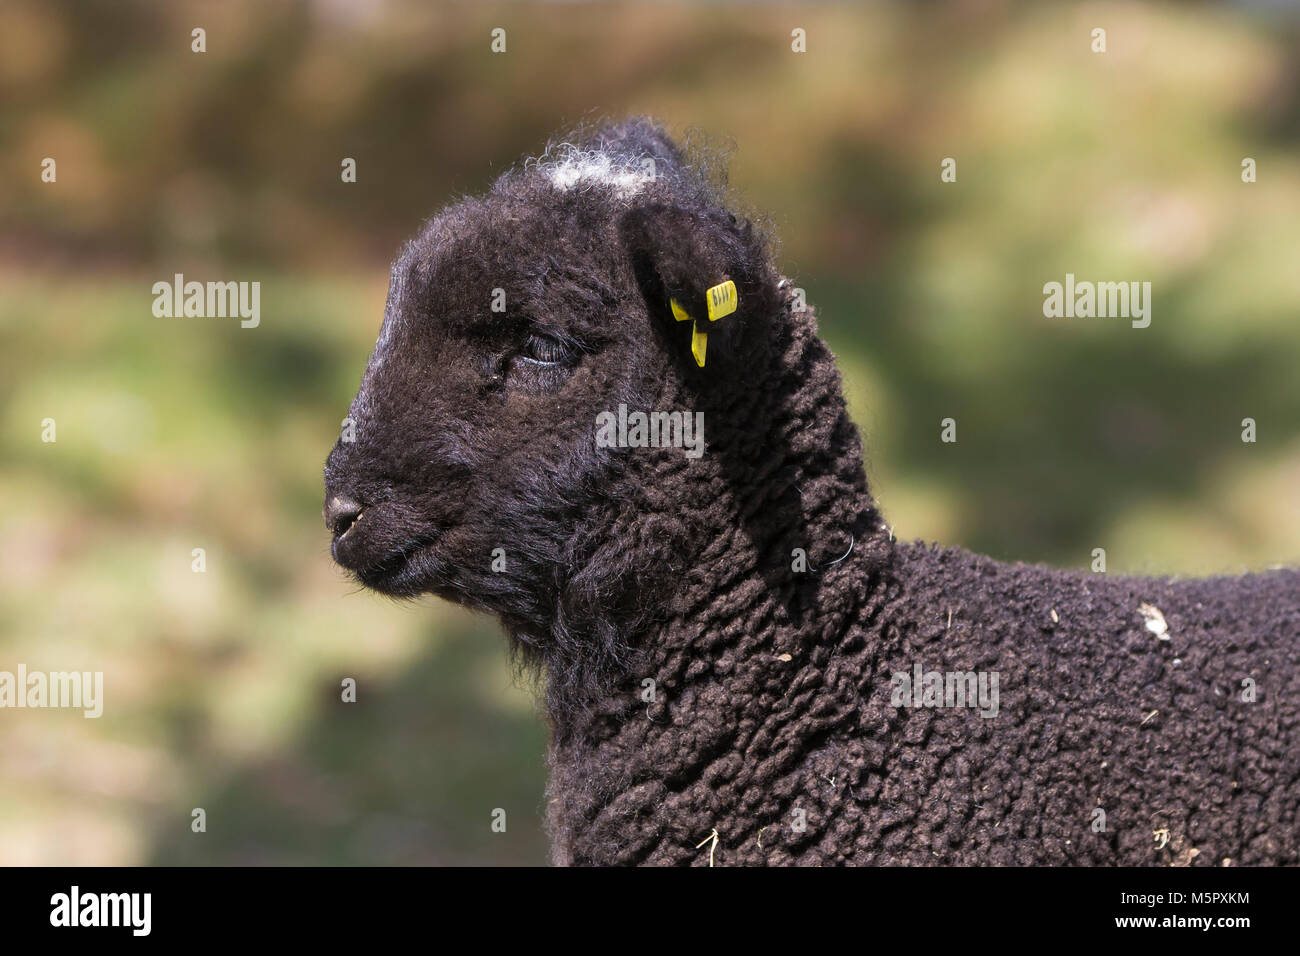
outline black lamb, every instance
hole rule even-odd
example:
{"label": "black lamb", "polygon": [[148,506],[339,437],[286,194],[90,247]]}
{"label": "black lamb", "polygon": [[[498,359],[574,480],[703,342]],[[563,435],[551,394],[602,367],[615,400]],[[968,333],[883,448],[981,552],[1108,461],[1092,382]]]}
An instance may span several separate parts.
{"label": "black lamb", "polygon": [[1300,851],[1300,571],[1183,581],[1061,571],[894,540],[868,492],[858,434],[846,411],[839,374],[809,310],[774,268],[762,230],[726,209],[716,180],[651,122],[636,120],[589,132],[503,174],[484,197],[458,201],[431,220],[395,262],[382,330],[349,415],[355,435],[336,444],[326,464],[326,514],[336,560],[367,586],[398,597],[431,593],[499,616],[521,661],[545,676],[544,706],[552,728],[548,817],[559,864],[1297,864]]}

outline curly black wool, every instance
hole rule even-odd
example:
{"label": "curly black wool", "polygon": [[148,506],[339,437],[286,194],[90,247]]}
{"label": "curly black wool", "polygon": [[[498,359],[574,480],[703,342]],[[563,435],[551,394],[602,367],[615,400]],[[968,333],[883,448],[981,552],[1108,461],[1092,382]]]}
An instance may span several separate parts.
{"label": "curly black wool", "polygon": [[[383,330],[350,413],[357,439],[336,444],[325,472],[334,557],[367,585],[402,597],[431,592],[499,616],[520,659],[543,674],[552,736],[548,809],[556,862],[582,864],[1296,864],[1300,852],[1300,571],[1183,581],[1070,573],[892,540],[868,491],[858,434],[846,411],[839,374],[812,317],[775,270],[763,230],[727,209],[718,182],[652,123],[639,120],[582,133],[502,176],[484,197],[461,200],[435,217],[395,262]],[[679,447],[606,447],[594,440],[599,415],[629,410],[703,413],[706,452],[696,459]],[[691,354],[691,322],[677,322],[671,301],[698,320],[707,314],[706,289],[734,280],[740,309],[707,327],[707,363],[701,368]]]}

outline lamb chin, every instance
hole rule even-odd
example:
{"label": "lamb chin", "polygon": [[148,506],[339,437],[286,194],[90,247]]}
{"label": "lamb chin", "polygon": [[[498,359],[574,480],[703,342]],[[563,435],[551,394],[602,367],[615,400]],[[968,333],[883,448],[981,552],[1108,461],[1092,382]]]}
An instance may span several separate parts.
{"label": "lamb chin", "polygon": [[394,597],[414,597],[431,591],[433,586],[429,579],[432,560],[423,556],[418,562],[404,560],[394,565],[387,562],[353,571],[353,576],[364,586],[372,590]]}

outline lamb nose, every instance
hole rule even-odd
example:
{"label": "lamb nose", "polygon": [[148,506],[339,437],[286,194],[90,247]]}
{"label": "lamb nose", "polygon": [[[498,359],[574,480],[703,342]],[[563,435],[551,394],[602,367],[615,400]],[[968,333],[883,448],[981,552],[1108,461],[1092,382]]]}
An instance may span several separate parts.
{"label": "lamb nose", "polygon": [[332,497],[327,501],[324,511],[325,524],[337,537],[345,534],[361,514],[363,507],[360,503],[348,496],[340,494]]}

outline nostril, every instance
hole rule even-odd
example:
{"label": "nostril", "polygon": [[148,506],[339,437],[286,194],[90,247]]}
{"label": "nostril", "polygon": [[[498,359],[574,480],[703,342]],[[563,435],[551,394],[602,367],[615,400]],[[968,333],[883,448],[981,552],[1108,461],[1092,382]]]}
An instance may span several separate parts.
{"label": "nostril", "polygon": [[326,526],[337,536],[343,536],[361,515],[363,507],[360,503],[346,495],[336,495],[327,500],[324,512]]}

